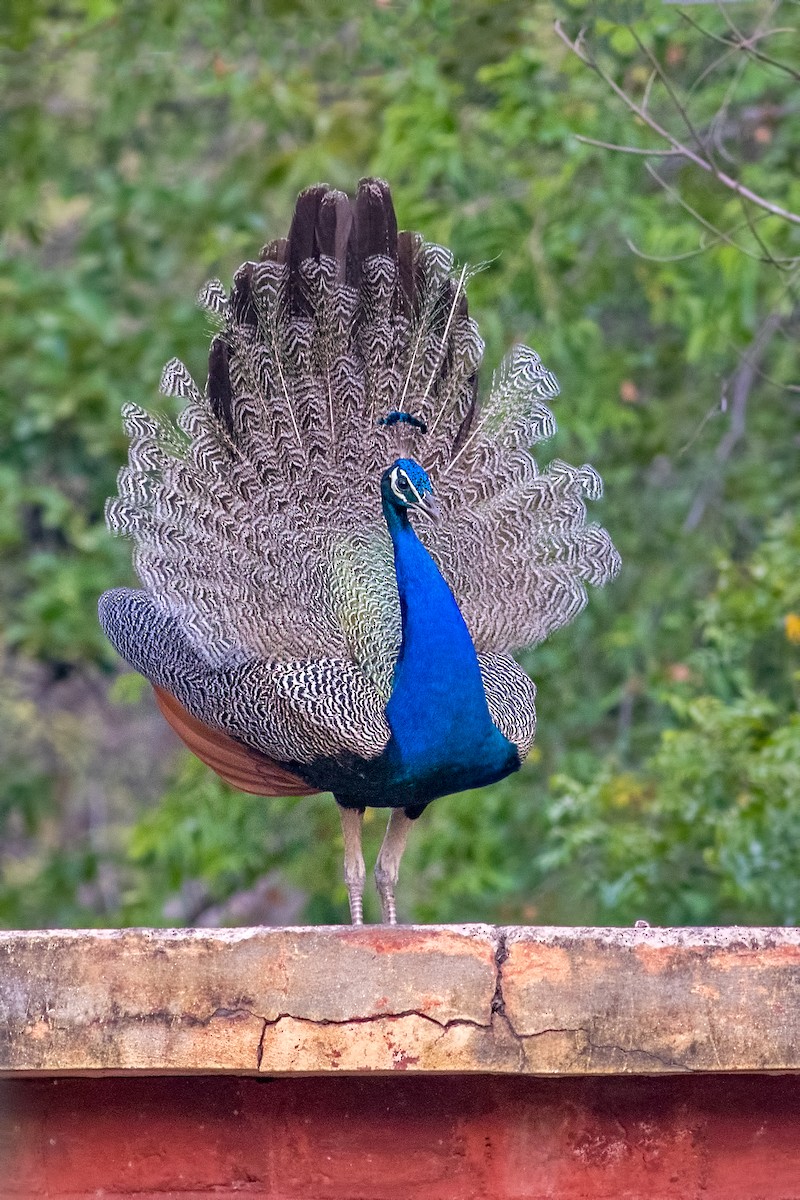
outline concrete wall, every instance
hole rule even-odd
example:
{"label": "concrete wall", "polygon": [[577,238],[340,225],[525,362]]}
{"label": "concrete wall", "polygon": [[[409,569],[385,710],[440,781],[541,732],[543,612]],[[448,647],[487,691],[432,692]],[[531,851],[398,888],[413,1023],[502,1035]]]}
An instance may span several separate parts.
{"label": "concrete wall", "polygon": [[276,1200],[590,1200],[800,1200],[800,934],[794,930],[502,930],[474,927],[0,933],[0,1197],[156,1199],[241,1195]]}

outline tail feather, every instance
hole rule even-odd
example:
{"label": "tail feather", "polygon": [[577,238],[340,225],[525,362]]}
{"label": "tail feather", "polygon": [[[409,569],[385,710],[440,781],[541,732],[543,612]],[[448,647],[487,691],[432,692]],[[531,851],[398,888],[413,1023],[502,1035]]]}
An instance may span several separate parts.
{"label": "tail feather", "polygon": [[[502,365],[483,404],[478,399],[477,378],[484,346],[466,303],[467,270],[454,271],[451,252],[398,229],[388,187],[381,180],[363,180],[354,201],[322,184],[300,195],[288,238],[272,242],[237,271],[229,299],[218,280],[206,285],[200,300],[223,325],[211,344],[207,387],[203,394],[177,359],[164,369],[162,391],[187,401],[177,430],[131,406],[125,411],[132,452],[107,513],[110,527],[137,540],[136,569],[159,607],[177,616],[197,652],[214,665],[253,657],[287,659],[346,657],[360,665],[385,696],[399,644],[400,617],[389,544],[380,515],[379,478],[399,454],[417,458],[430,474],[445,512],[441,526],[419,530],[455,592],[480,653],[505,653],[536,642],[572,618],[586,601],[585,583],[602,585],[617,572],[619,559],[605,530],[586,522],[585,501],[600,496],[600,479],[589,466],[577,469],[557,461],[540,471],[529,449],[556,431],[549,405],[559,386],[534,351],[518,346]],[[417,423],[377,424],[392,410],[412,414]]]}

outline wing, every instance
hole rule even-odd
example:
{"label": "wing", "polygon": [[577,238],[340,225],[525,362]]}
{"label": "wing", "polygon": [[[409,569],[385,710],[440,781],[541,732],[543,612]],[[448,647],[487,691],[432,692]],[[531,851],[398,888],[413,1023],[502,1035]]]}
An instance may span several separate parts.
{"label": "wing", "polygon": [[[322,659],[317,661],[298,661],[273,667],[259,663],[248,670],[236,672],[234,686],[247,707],[251,697],[262,696],[261,706],[253,702],[253,713],[267,704],[271,723],[271,736],[278,739],[286,760],[305,763],[320,757],[336,757],[344,753],[368,760],[379,756],[389,741],[390,731],[384,712],[384,703],[373,684],[356,665],[346,660]],[[256,737],[258,730],[248,729],[250,736]]]}
{"label": "wing", "polygon": [[[300,660],[284,663],[257,660],[220,667],[210,666],[194,649],[175,618],[162,611],[146,592],[118,588],[101,596],[98,614],[106,634],[122,657],[153,684],[164,712],[163,693],[175,699],[178,709],[166,702],[165,716],[190,748],[224,777],[221,767],[241,772],[242,781],[252,780],[253,760],[228,764],[226,755],[232,753],[231,740],[255,751],[270,762],[304,764],[321,757],[351,754],[368,760],[379,755],[391,737],[381,698],[372,683],[353,662],[330,658],[312,662]],[[225,736],[212,742],[203,729]],[[261,760],[258,769],[262,774],[269,769]]]}
{"label": "wing", "polygon": [[488,706],[492,720],[505,737],[518,747],[520,760],[524,760],[530,751],[535,737],[536,725],[535,699],[536,687],[524,670],[507,654],[479,654],[478,659]]}

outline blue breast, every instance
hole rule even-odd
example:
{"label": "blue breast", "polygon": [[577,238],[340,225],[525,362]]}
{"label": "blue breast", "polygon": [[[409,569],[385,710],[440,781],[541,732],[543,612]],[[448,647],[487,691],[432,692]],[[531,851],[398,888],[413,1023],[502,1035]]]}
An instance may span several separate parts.
{"label": "blue breast", "polygon": [[381,757],[368,763],[350,763],[327,784],[342,804],[420,809],[436,797],[492,783],[520,766],[517,748],[494,726],[488,709],[475,648],[453,594],[411,526],[405,511],[384,503],[384,511],[393,544],[403,632],[402,643],[386,713],[392,739]]}

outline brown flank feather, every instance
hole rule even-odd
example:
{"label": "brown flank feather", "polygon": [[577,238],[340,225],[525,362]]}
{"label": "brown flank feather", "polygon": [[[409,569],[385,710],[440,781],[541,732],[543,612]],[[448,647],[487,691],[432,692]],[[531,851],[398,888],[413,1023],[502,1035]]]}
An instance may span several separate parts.
{"label": "brown flank feather", "polygon": [[299,777],[281,767],[271,759],[220,731],[212,729],[194,717],[166,690],[153,685],[157,703],[162,713],[176,734],[193,753],[225,781],[243,792],[263,796],[297,796],[317,794],[317,789],[311,788]]}

